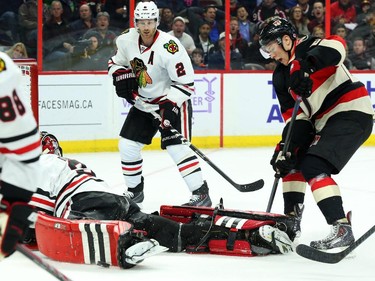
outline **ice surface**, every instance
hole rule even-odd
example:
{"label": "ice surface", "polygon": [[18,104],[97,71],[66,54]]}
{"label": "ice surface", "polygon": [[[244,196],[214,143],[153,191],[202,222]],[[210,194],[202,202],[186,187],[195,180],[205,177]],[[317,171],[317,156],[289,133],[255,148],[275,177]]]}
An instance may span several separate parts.
{"label": "ice surface", "polygon": [[[319,263],[307,260],[294,253],[261,257],[237,257],[210,255],[206,254],[194,255],[183,253],[163,253],[145,260],[144,262],[129,270],[122,270],[116,267],[104,268],[94,265],[81,265],[55,262],[39,254],[47,261],[73,280],[79,281],[156,280],[236,280],[285,281],[297,280],[320,281],[324,280],[331,281],[371,281],[375,280],[375,234],[359,246],[351,257],[333,265]],[[265,211],[274,179],[272,169],[269,163],[274,148],[254,148],[250,149],[216,149],[203,151],[214,163],[236,182],[247,183],[263,178],[266,182],[262,190],[241,194],[201,159],[202,169],[209,186],[212,200],[216,205],[222,197],[226,208],[259,211]],[[353,231],[357,238],[375,223],[374,215],[375,187],[373,174],[375,163],[375,147],[362,147],[340,174],[334,177],[341,189],[346,211],[353,210]],[[145,200],[144,211],[151,212],[159,209],[160,205],[178,205],[186,202],[190,194],[167,153],[163,151],[144,151]],[[114,188],[123,188],[123,184],[118,153],[94,153],[92,154],[71,154],[65,156],[79,160],[93,169],[99,177],[105,180]],[[0,263],[0,272],[1,280],[6,280],[5,276],[19,280],[55,280],[52,276],[19,253],[14,254]],[[312,240],[325,237],[329,233],[329,228],[314,201],[311,192],[307,190],[300,242],[307,243]],[[280,183],[273,203],[272,212],[282,213],[282,196]]]}

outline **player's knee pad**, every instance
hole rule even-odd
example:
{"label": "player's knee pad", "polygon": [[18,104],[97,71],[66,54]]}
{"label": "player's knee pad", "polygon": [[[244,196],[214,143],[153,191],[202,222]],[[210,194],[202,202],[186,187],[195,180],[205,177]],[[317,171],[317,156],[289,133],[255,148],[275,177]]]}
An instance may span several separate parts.
{"label": "player's knee pad", "polygon": [[127,139],[124,138],[120,138],[119,143],[118,145],[122,161],[123,160],[138,160],[142,158],[141,153],[141,151],[144,146],[144,144]]}
{"label": "player's knee pad", "polygon": [[172,145],[167,147],[167,151],[168,153],[174,161],[177,164],[185,160],[193,157],[196,158],[196,156],[193,152],[188,146],[183,144],[178,144],[180,145]]}

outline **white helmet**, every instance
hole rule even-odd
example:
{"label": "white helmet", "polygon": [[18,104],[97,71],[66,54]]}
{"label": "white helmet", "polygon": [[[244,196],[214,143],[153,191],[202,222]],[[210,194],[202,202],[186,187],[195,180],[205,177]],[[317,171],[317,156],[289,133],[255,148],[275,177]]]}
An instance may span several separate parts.
{"label": "white helmet", "polygon": [[139,2],[136,7],[134,11],[134,23],[136,27],[136,21],[138,20],[151,19],[156,19],[157,25],[158,27],[159,23],[159,10],[155,3],[152,1],[148,1],[150,2]]}

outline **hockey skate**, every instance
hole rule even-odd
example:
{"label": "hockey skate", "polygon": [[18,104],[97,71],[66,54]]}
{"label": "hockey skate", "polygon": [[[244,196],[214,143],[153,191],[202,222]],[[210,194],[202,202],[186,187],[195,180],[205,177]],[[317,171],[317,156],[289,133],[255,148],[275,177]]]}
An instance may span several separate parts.
{"label": "hockey skate", "polygon": [[347,216],[347,222],[341,222],[340,220],[333,223],[330,234],[325,238],[321,240],[313,241],[310,243],[310,247],[320,250],[327,250],[337,248],[346,247],[352,244],[355,240],[352,230],[350,218],[352,213],[350,211]]}
{"label": "hockey skate", "polygon": [[142,176],[141,182],[136,187],[128,189],[128,190],[123,193],[124,196],[130,199],[136,203],[141,207],[141,203],[143,202],[144,198],[144,191],[143,193],[144,183],[143,178]]}
{"label": "hockey skate", "polygon": [[292,213],[286,214],[290,217],[293,218],[293,222],[289,227],[288,225],[287,233],[291,240],[293,241],[301,236],[301,224],[302,216],[304,209],[304,205],[301,203],[294,205],[294,210]]}
{"label": "hockey skate", "polygon": [[183,204],[183,206],[187,206],[206,207],[211,207],[212,203],[208,191],[209,190],[206,181],[204,181],[203,185],[198,189],[194,191],[193,192],[191,197],[188,203]]}
{"label": "hockey skate", "polygon": [[148,239],[143,237],[138,237],[135,233],[134,235],[128,232],[119,236],[118,245],[118,251],[117,255],[118,263],[121,268],[127,269],[133,267],[139,263],[141,263],[144,259],[155,255],[170,250],[166,247],[158,245],[160,244],[156,240],[152,239]]}
{"label": "hockey skate", "polygon": [[280,253],[285,254],[289,252],[293,251],[292,245],[292,241],[290,240],[288,235],[285,232],[278,229],[269,225],[264,225],[259,228],[259,233],[260,237],[264,239],[273,249],[275,253]]}

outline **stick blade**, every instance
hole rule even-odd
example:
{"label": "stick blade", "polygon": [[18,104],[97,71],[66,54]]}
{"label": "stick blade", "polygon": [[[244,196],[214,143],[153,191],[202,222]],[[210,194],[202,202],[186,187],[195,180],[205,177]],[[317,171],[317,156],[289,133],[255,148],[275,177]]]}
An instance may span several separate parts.
{"label": "stick blade", "polygon": [[334,264],[339,262],[340,261],[348,254],[346,250],[336,253],[332,253],[324,252],[306,245],[302,244],[301,244],[296,247],[296,250],[297,254],[305,258],[315,261],[325,263]]}
{"label": "stick blade", "polygon": [[259,180],[248,184],[237,184],[235,187],[241,192],[250,192],[255,191],[261,189],[264,185],[264,180],[262,179]]}

